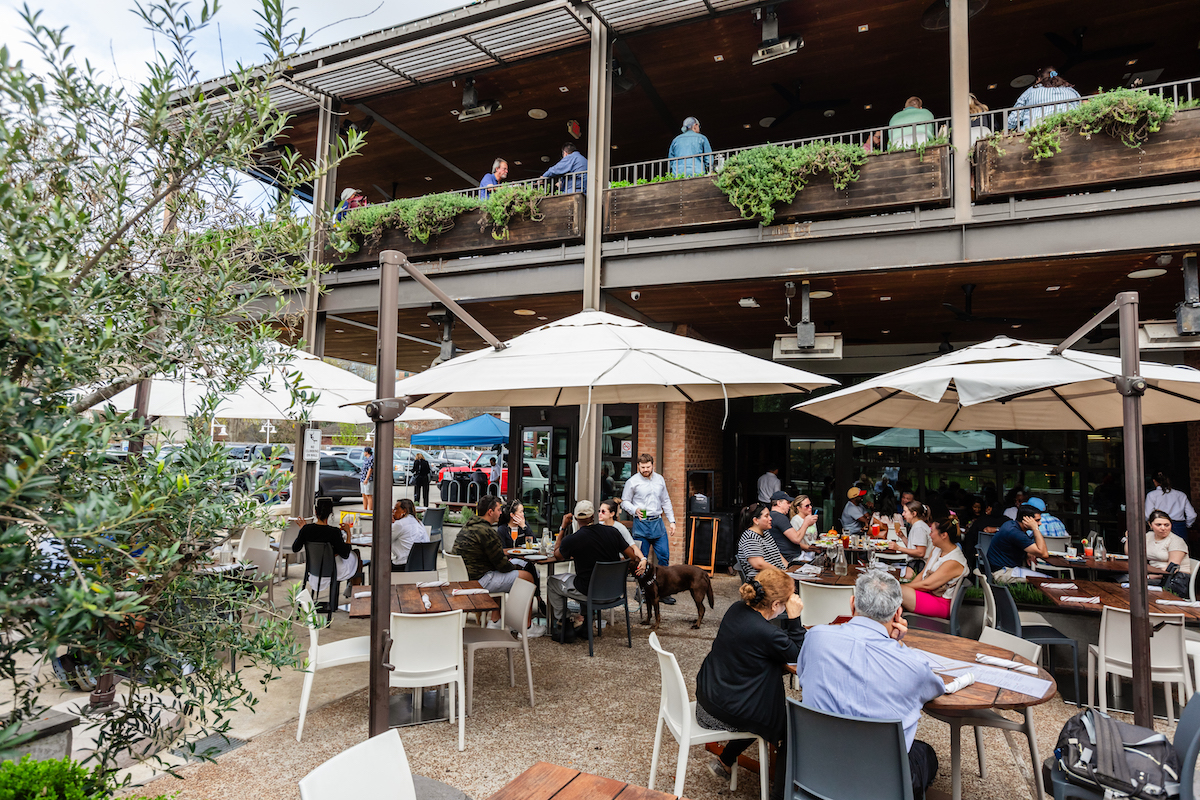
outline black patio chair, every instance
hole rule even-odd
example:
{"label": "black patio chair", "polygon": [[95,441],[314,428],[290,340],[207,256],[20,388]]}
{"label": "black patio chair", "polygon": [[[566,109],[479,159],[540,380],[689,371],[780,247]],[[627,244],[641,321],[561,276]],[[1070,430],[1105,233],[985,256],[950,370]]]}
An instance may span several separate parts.
{"label": "black patio chair", "polygon": [[408,555],[405,572],[429,571],[435,571],[437,567],[437,555],[440,543],[435,541],[413,544]]}
{"label": "black patio chair", "polygon": [[328,622],[332,620],[332,615],[338,606],[340,582],[337,578],[337,567],[335,555],[331,544],[327,542],[306,542],[304,546],[305,552],[305,572],[302,582],[302,586],[308,586],[308,578],[329,579],[327,598],[324,603],[320,602],[319,597],[320,592],[313,592],[317,613],[325,614]]}

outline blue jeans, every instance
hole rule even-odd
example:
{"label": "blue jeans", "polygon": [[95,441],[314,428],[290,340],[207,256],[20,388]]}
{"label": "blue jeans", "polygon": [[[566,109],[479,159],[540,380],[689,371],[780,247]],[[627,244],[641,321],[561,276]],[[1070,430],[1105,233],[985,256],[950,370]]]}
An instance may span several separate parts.
{"label": "blue jeans", "polygon": [[661,566],[667,566],[669,562],[669,544],[663,519],[660,515],[660,518],[644,520],[636,518],[633,520],[632,535],[635,541],[639,543],[643,556],[648,557],[652,545],[657,562]]}

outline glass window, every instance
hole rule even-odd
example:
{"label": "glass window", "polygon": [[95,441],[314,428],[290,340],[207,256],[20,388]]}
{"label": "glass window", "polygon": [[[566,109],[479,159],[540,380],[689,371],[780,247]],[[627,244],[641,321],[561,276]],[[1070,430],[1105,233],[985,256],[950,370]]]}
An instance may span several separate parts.
{"label": "glass window", "polygon": [[633,474],[636,457],[636,418],[631,414],[605,414],[602,419],[601,442],[601,494],[604,498],[622,497],[625,481]]}

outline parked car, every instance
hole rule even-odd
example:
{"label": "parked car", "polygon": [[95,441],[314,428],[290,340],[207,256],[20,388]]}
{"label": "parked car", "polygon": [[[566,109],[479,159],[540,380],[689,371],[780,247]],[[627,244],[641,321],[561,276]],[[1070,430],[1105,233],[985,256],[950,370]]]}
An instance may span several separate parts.
{"label": "parked car", "polygon": [[[322,455],[319,461],[319,474],[317,483],[316,496],[329,497],[336,502],[346,497],[361,497],[361,488],[358,478],[358,467],[344,457]],[[274,461],[281,471],[291,472],[293,468],[293,459],[289,454]],[[262,463],[251,470],[250,474],[257,479],[266,473],[269,467],[268,463]],[[286,488],[280,490],[280,496],[286,498],[287,492]]]}
{"label": "parked car", "polygon": [[366,446],[331,446],[324,451],[331,455],[339,456],[348,460],[360,468],[366,456],[365,452]]}
{"label": "parked car", "polygon": [[448,466],[466,467],[475,459],[476,454],[471,451],[455,449],[427,449],[426,451],[432,459],[431,465],[435,470]]}
{"label": "parked car", "polygon": [[470,482],[472,476],[478,469],[490,478],[490,458],[497,458],[499,463],[503,465],[501,472],[500,489],[502,495],[507,496],[508,486],[507,448],[503,452],[487,451],[478,454],[467,467],[445,467],[438,471],[437,482],[443,499],[449,498],[451,482]]}
{"label": "parked car", "polygon": [[414,459],[414,453],[421,452],[430,464],[432,470],[437,470],[439,462],[429,453],[418,448],[404,447],[396,447],[393,451],[393,485],[409,485],[411,481],[412,466]]}

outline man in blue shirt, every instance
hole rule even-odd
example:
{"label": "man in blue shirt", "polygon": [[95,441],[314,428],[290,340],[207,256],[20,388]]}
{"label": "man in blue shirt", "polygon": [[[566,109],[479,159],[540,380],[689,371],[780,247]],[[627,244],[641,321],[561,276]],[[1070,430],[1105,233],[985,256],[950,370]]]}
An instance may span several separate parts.
{"label": "man in blue shirt", "polygon": [[484,176],[479,183],[480,188],[484,190],[480,192],[480,198],[486,200],[490,193],[487,188],[499,185],[508,175],[508,164],[503,158],[496,158],[493,163],[491,172]]}
{"label": "man in blue shirt", "polygon": [[1049,552],[1040,529],[1041,513],[1035,506],[1024,504],[1018,507],[1015,520],[1009,520],[1003,523],[993,538],[986,555],[996,581],[1005,583],[1022,582],[1028,577],[1049,577],[1031,569],[1037,558],[1048,558]]}
{"label": "man in blue shirt", "polygon": [[1068,537],[1069,534],[1064,523],[1057,517],[1047,512],[1045,503],[1041,498],[1033,497],[1027,501],[1027,505],[1034,507],[1040,512],[1039,530],[1044,538]]}
{"label": "man in blue shirt", "polygon": [[548,169],[542,177],[552,177],[567,176],[555,183],[560,191],[568,193],[577,192],[586,193],[586,174],[588,167],[587,159],[578,152],[576,146],[570,142],[566,142],[562,148],[562,157],[560,161]]}
{"label": "man in blue shirt", "polygon": [[702,175],[710,171],[712,164],[711,154],[712,148],[706,136],[700,134],[700,124],[696,118],[689,116],[683,123],[681,134],[675,137],[670,146],[668,157],[670,159],[669,166],[671,173],[678,175]]}
{"label": "man in blue shirt", "polygon": [[842,625],[818,625],[809,630],[797,661],[797,678],[803,690],[804,704],[821,711],[861,718],[902,720],[908,751],[914,798],[921,798],[937,774],[937,757],[929,744],[914,739],[923,705],[944,693],[945,686],[924,656],[900,643],[908,629],[901,609],[902,593],[898,580],[883,571],[867,570],[857,578],[851,604],[852,619]]}

